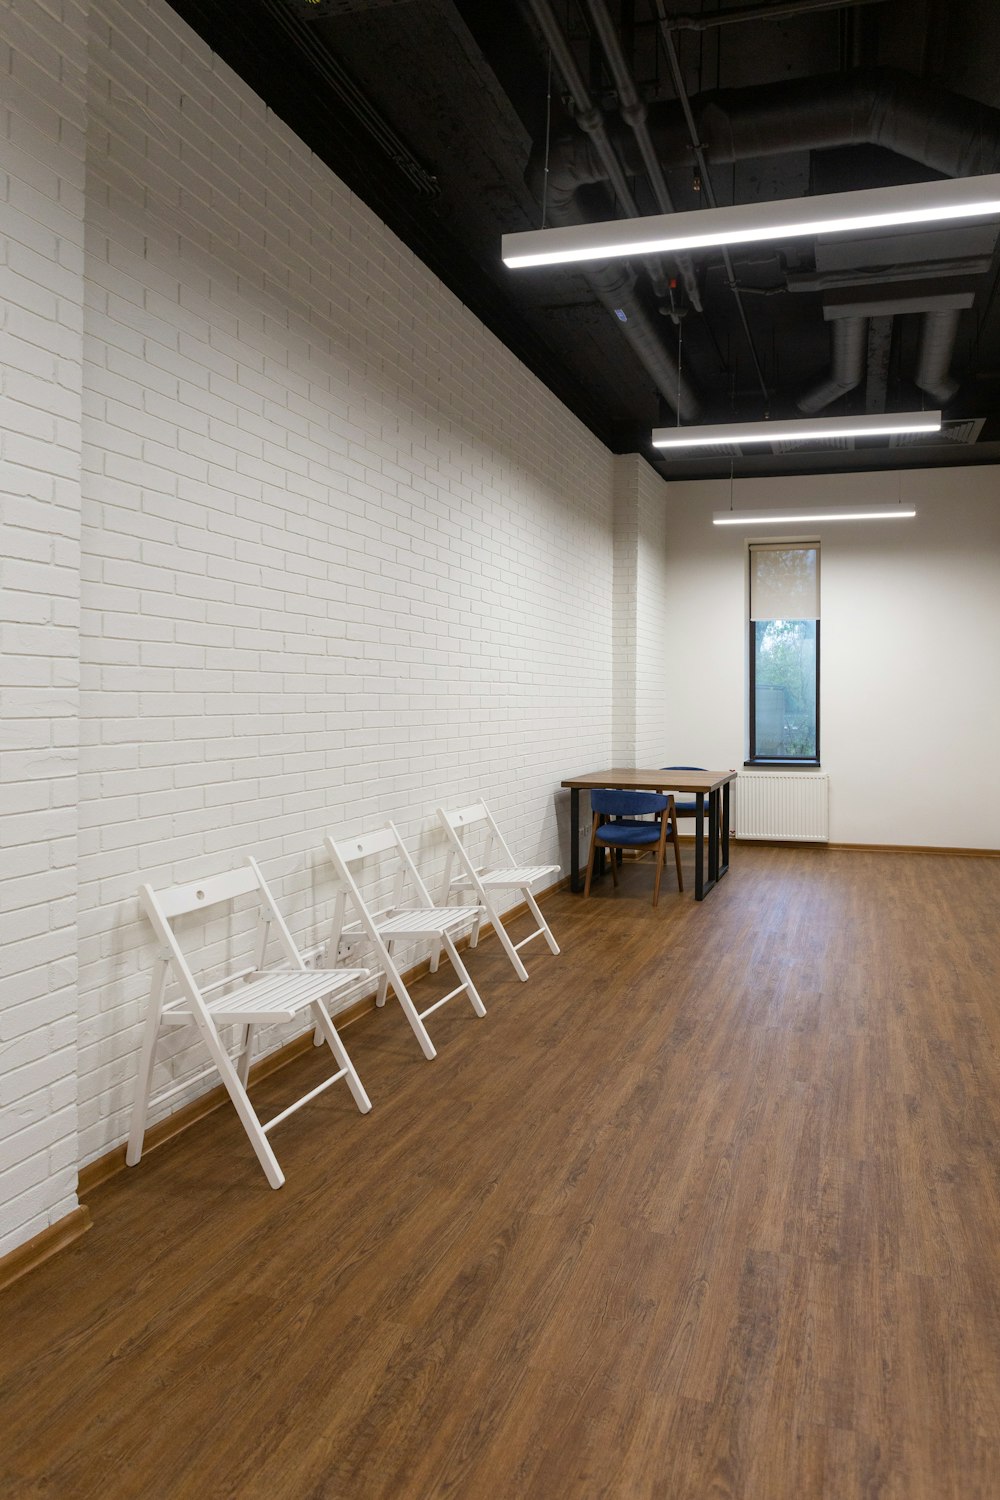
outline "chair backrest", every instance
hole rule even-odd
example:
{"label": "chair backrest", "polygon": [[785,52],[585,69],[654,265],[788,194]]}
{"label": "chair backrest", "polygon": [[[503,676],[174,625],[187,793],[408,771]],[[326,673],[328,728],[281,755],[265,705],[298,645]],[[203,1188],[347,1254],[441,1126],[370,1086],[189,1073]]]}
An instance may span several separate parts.
{"label": "chair backrest", "polygon": [[617,790],[591,790],[590,799],[592,811],[601,815],[636,816],[662,812],[667,807],[668,799],[666,795],[654,792]]}
{"label": "chair backrest", "polygon": [[698,772],[707,769],[701,766],[685,765],[671,765],[662,767],[659,769],[674,771],[693,771]]}
{"label": "chair backrest", "polygon": [[[464,866],[475,869],[477,873],[483,873],[488,869],[494,846],[501,852],[506,863],[513,866],[516,862],[492,814],[483,800],[460,809],[448,810],[442,807],[437,807],[437,816],[449,835],[450,841],[460,855]],[[485,847],[481,849],[481,864],[475,865],[472,858],[473,851],[464,836],[466,829],[481,833],[484,829],[487,835]],[[473,840],[477,847],[481,844],[481,840]]]}
{"label": "chair backrest", "polygon": [[[342,938],[362,929],[376,941],[375,926],[379,917],[402,905],[406,881],[409,876],[417,893],[419,906],[432,907],[434,903],[395,825],[390,821],[384,828],[370,834],[335,840],[329,834],[324,841],[338,876],[338,889],[335,903],[333,940],[335,953]],[[396,857],[395,877],[389,902],[381,906],[374,906],[364,897],[355,870],[368,858],[393,852]],[[359,920],[351,923],[346,922],[346,899],[349,895]]]}
{"label": "chair backrest", "polygon": [[[249,855],[245,867],[158,891],[148,884],[140,886],[140,901],[187,998],[195,1005],[202,1005],[207,995],[263,968],[272,924],[286,959],[296,968],[305,968],[305,964],[255,860]],[[254,892],[259,896],[257,937],[254,964],[226,973],[208,984],[200,984],[195,978],[172,925],[175,918],[199,911],[207,911]]]}

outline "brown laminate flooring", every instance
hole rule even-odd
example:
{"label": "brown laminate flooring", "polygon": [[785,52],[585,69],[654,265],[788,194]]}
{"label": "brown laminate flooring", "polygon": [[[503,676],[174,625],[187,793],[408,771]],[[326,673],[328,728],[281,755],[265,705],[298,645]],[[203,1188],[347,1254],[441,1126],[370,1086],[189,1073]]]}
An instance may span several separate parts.
{"label": "brown laminate flooring", "polygon": [[[658,910],[650,908],[651,870],[629,866],[617,894],[605,880],[588,903],[562,892],[545,905],[564,952],[555,958],[537,940],[525,951],[532,979],[519,984],[493,938],[469,957],[489,1012],[481,1021],[459,1000],[429,1021],[440,1056],[426,1063],[394,1002],[344,1033],[375,1108],[362,1118],[339,1085],[275,1132],[287,1186],[270,1191],[228,1106],[89,1195],[95,1226],[79,1243],[0,1296],[0,1494],[65,1500],[231,1496],[259,1500],[466,1500],[705,1500],[709,1497],[942,1500],[1000,1496],[1000,964],[1000,861],[737,846],[731,874],[701,906],[675,893],[669,870]],[[288,1071],[260,1085],[265,1107],[290,1096]],[[291,1065],[303,1081],[321,1061],[309,1055]],[[418,986],[429,1000],[444,975]]]}

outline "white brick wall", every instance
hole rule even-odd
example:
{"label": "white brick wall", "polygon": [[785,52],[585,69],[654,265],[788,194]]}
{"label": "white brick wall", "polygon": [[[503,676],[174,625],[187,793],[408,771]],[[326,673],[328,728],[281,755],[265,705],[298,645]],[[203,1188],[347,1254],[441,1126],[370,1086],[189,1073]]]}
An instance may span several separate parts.
{"label": "white brick wall", "polygon": [[82,330],[85,12],[68,0],[57,11],[0,0],[0,700],[0,1256],[76,1207],[76,797],[79,647],[80,429]]}
{"label": "white brick wall", "polygon": [[636,764],[654,766],[673,763],[667,759],[671,739],[678,738],[677,715],[670,701],[670,668],[679,653],[696,651],[695,621],[685,640],[678,640],[671,629],[667,569],[670,521],[667,484],[639,457],[635,455],[637,524],[635,676]]}
{"label": "white brick wall", "polygon": [[621,455],[614,460],[614,592],[613,615],[614,668],[613,709],[615,763],[620,765],[663,766],[670,721],[669,688],[669,660],[679,643],[670,636],[667,625],[668,596],[665,575],[669,525],[666,484],[639,455]]}
{"label": "white brick wall", "polygon": [[[627,548],[613,558],[614,460],[189,31],[166,4],[47,8],[4,1],[2,138],[3,538],[0,656],[4,719],[0,1121],[0,1254],[75,1207],[76,1169],[124,1139],[153,950],[135,899],[140,878],[164,882],[225,868],[255,851],[302,940],[325,936],[332,892],[320,836],[397,819],[433,880],[442,856],[429,814],[436,803],[486,793],[517,851],[530,861],[565,857],[568,817],[559,779],[612,758],[612,721],[635,735],[634,684],[644,665],[634,611],[611,616],[614,569],[641,583],[644,475],[630,467]],[[245,940],[249,913],[205,931],[202,956],[216,962]],[[182,1081],[196,1061],[183,1038],[164,1072]]]}
{"label": "white brick wall", "polygon": [[[124,1137],[153,951],[134,896],[141,877],[162,882],[229,867],[249,849],[258,855],[299,937],[321,935],[331,901],[320,836],[396,818],[433,871],[437,847],[426,816],[438,801],[486,793],[516,849],[531,860],[566,857],[562,777],[610,756],[612,458],[162,4],[94,6],[90,45],[86,271],[80,904],[80,1161],[92,1160]],[[170,1067],[181,1078],[193,1060],[180,1050]]]}
{"label": "white brick wall", "polygon": [[614,672],[613,677],[613,765],[636,765],[636,643],[639,533],[637,455],[619,455],[614,461],[613,588],[612,619]]}

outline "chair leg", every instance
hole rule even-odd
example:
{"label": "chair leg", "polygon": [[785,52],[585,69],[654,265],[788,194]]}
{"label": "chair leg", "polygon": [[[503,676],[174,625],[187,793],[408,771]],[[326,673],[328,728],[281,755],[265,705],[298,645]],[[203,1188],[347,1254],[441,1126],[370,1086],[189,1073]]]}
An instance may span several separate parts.
{"label": "chair leg", "polygon": [[495,933],[501,944],[518,977],[522,982],[528,980],[529,976],[527,971],[505,928],[498,912],[492,902],[489,901],[484,892],[483,899]]}
{"label": "chair leg", "polygon": [[255,1030],[252,1024],[247,1024],[244,1030],[244,1036],[237,1067],[237,1072],[242,1086],[246,1089],[248,1085],[248,1078],[252,1053]]}
{"label": "chair leg", "polygon": [[556,955],[560,954],[560,949],[532,893],[526,887],[522,889],[527,904],[538,924],[551,952]]}
{"label": "chair leg", "polygon": [[278,1190],[283,1184],[285,1179],[246,1091],[242,1084],[226,1049],[215,1031],[199,1023],[199,1028],[218,1070],[256,1155],[271,1187]]}
{"label": "chair leg", "polygon": [[680,892],[684,891],[678,828],[675,820],[673,827],[673,838],[675,861],[678,884],[678,888]]}
{"label": "chair leg", "polygon": [[483,1018],[486,1014],[486,1009],[460,956],[451,937],[446,933],[442,933],[442,939],[452,965],[457,975],[464,986],[476,1015]]}
{"label": "chair leg", "polygon": [[657,846],[655,862],[656,866],[653,897],[652,902],[654,909],[658,904],[661,879],[665,858],[666,836],[666,811],[661,817],[661,825],[660,838]]}
{"label": "chair leg", "polygon": [[397,1000],[403,1010],[405,1016],[418,1041],[425,1058],[432,1061],[436,1056],[436,1050],[410,996],[400,973],[391,956],[390,945],[384,944],[383,949],[384,960],[380,990],[383,996],[383,1005],[387,987],[390,980]]}
{"label": "chair leg", "polygon": [[595,854],[597,830],[599,826],[599,814],[594,814],[592,828],[592,833],[587,865],[584,890],[584,898],[589,898]]}
{"label": "chair leg", "polygon": [[126,1163],[130,1166],[136,1165],[141,1158],[149,1100],[152,1093],[152,1082],[155,1068],[156,1050],[160,1027],[160,1019],[169,966],[162,957],[158,962],[158,970],[154,977],[152,994],[144,1032],[140,1061],[126,1153]]}
{"label": "chair leg", "polygon": [[[385,1006],[389,982],[389,974],[387,966],[383,966],[379,978],[376,996],[376,1006],[381,1008]],[[386,958],[391,958],[393,942],[389,941],[386,945]]]}
{"label": "chair leg", "polygon": [[371,1103],[351,1060],[338,1034],[324,1002],[316,1001],[312,1008],[316,1024],[333,1053],[339,1068],[345,1070],[345,1080],[360,1112],[364,1114],[371,1110]]}
{"label": "chair leg", "polygon": [[618,864],[619,850],[613,845],[608,846],[608,855],[611,868],[613,886],[616,890],[619,884],[618,873]]}

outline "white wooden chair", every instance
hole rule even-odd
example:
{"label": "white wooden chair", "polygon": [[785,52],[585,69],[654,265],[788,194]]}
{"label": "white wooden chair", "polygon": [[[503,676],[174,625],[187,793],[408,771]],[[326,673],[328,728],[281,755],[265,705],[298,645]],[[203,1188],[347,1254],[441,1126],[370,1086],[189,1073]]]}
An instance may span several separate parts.
{"label": "white wooden chair", "polygon": [[[531,886],[540,880],[559,874],[560,866],[556,864],[536,866],[518,865],[486,804],[482,801],[451,811],[438,806],[437,815],[448,837],[449,849],[441,895],[442,904],[446,905],[452,893],[474,890],[487,912],[494,929],[518,977],[525,982],[528,974],[518,951],[536,937],[543,936],[552,954],[559,954],[560,949],[531,891]],[[535,930],[515,944],[507,933],[496,906],[496,895],[504,890],[520,892],[538,924]],[[486,835],[483,848],[466,842],[465,834],[470,828]],[[456,859],[460,868],[453,874]]]}
{"label": "white wooden chair", "polygon": [[[384,829],[367,835],[337,840],[328,836],[325,842],[339,879],[333,922],[333,951],[339,958],[349,955],[366,934],[376,951],[381,969],[375,1004],[385,1005],[389,981],[426,1058],[437,1056],[423,1020],[459,994],[466,993],[477,1016],[487,1014],[482,1001],[456,949],[454,939],[471,922],[474,940],[484,913],[480,906],[436,907],[395,825],[390,822]],[[416,1009],[393,954],[396,942],[429,939],[436,954],[443,944],[460,983],[457,987],[422,1011]],[[387,906],[374,910],[362,894],[352,869],[367,859],[390,854],[395,856],[393,889]],[[403,904],[408,876],[416,893],[416,904]],[[348,921],[348,897],[354,910],[353,919]]]}
{"label": "white wooden chair", "polygon": [[[343,1077],[361,1113],[371,1110],[370,1101],[331,1020],[325,1001],[368,979],[366,968],[309,971],[253,857],[241,869],[156,892],[147,883],[140,888],[140,901],[161,945],[155,967],[126,1156],[127,1165],[137,1165],[141,1155],[148,1111],[216,1070],[231,1098],[272,1189],[281,1187],[285,1179],[267,1137],[277,1124]],[[339,1069],[267,1122],[262,1124],[248,1097],[247,1084],[255,1033],[260,1026],[291,1021],[308,1009],[318,1038],[330,1045]],[[255,960],[251,965],[227,973],[207,985],[195,980],[172,926],[173,919],[198,911],[206,911],[254,892],[259,897]],[[210,1066],[151,1097],[158,1039],[164,1031],[191,1026],[197,1027],[212,1059]],[[264,968],[272,926],[286,962],[281,967]],[[241,1029],[233,1052],[219,1032],[232,1026]],[[181,993],[176,999],[166,999],[171,970]]]}

